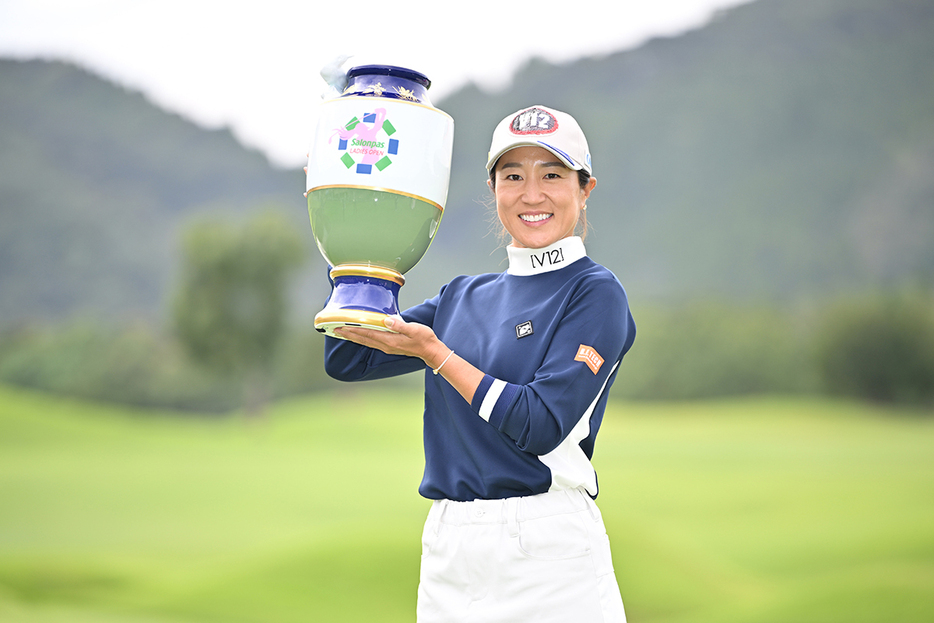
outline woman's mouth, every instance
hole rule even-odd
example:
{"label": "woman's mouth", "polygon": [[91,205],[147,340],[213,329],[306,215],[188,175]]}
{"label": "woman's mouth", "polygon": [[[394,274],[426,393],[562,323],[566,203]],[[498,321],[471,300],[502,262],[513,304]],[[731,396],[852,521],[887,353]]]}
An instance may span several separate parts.
{"label": "woman's mouth", "polygon": [[553,216],[553,214],[549,213],[532,214],[520,214],[519,216],[523,221],[533,223],[543,221]]}

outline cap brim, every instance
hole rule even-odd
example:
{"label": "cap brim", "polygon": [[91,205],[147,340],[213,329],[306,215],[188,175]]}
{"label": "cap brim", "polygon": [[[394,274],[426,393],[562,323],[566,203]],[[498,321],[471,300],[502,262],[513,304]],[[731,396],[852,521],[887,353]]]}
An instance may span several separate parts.
{"label": "cap brim", "polygon": [[520,147],[526,146],[541,147],[547,150],[556,156],[568,168],[575,171],[585,169],[583,165],[577,163],[565,153],[541,141],[521,141],[509,145],[490,157],[487,164],[487,169],[488,173],[492,171],[499,159],[507,152]]}

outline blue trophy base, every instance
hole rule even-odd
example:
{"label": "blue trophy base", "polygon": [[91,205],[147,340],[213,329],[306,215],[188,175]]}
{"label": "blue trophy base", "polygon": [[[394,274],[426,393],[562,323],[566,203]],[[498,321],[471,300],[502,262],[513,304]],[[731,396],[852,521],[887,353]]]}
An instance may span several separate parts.
{"label": "blue trophy base", "polygon": [[337,328],[346,326],[359,327],[383,331],[390,331],[384,324],[385,317],[399,314],[398,292],[404,283],[404,277],[398,272],[381,267],[361,265],[340,265],[331,270],[330,275],[333,282],[332,293],[325,308],[315,316],[314,325],[317,332],[342,339],[332,331]]}

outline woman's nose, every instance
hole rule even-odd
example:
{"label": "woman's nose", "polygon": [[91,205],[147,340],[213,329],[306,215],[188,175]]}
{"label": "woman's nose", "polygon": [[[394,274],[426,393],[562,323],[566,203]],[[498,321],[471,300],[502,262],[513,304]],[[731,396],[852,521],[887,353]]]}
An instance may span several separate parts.
{"label": "woman's nose", "polygon": [[523,189],[523,198],[526,203],[534,204],[541,202],[544,198],[544,194],[542,191],[542,187],[539,181],[533,178],[526,180]]}

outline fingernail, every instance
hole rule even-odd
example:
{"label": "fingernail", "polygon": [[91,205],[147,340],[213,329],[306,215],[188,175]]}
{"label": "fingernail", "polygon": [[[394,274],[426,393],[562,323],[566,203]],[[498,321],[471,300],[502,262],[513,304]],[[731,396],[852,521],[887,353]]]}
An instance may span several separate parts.
{"label": "fingernail", "polygon": [[392,327],[394,323],[394,319],[391,317],[386,317],[384,321],[384,326],[388,327]]}

